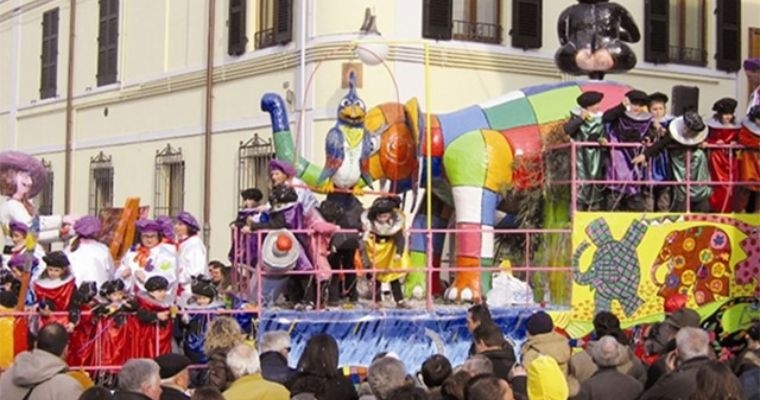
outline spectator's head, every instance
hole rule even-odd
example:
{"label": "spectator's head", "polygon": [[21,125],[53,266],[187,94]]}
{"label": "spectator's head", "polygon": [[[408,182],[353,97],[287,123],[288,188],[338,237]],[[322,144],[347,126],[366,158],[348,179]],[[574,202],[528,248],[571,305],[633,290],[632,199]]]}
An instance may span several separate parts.
{"label": "spectator's head", "polygon": [[734,373],[724,364],[715,360],[711,360],[701,366],[697,372],[696,379],[696,391],[691,399],[698,400],[741,400],[745,398],[744,391],[741,383]]}
{"label": "spectator's head", "polygon": [[628,345],[629,341],[627,337],[621,328],[620,321],[616,315],[607,311],[601,311],[595,315],[593,322],[595,335],[598,339],[604,336],[611,336],[618,340],[621,344]]}
{"label": "spectator's head", "polygon": [[390,393],[396,389],[406,385],[410,384],[404,364],[399,360],[389,357],[384,357],[377,360],[370,365],[367,375],[367,381],[374,395],[380,400],[389,400]]}
{"label": "spectator's head", "polygon": [[312,336],[308,341],[298,363],[298,370],[305,373],[317,376],[331,378],[338,376],[339,350],[336,340],[331,336],[325,333],[321,333]]}
{"label": "spectator's head", "polygon": [[591,355],[594,362],[599,368],[603,368],[616,367],[621,361],[621,356],[622,356],[619,342],[613,336],[602,336],[591,349]]}
{"label": "spectator's head", "polygon": [[681,329],[680,329],[676,335],[676,342],[678,357],[681,362],[687,361],[694,358],[701,357],[706,357],[710,355],[710,341],[708,333],[702,329],[690,327],[686,327]]}
{"label": "spectator's head", "polygon": [[487,357],[481,354],[477,354],[470,357],[466,360],[462,366],[462,370],[470,374],[470,376],[476,376],[486,374],[493,374],[493,364],[491,360]]}
{"label": "spectator's head", "polygon": [[228,352],[226,362],[235,379],[248,375],[251,375],[260,373],[260,362],[258,353],[255,348],[247,344],[239,344],[234,347]]}
{"label": "spectator's head", "polygon": [[514,396],[511,388],[507,382],[492,375],[481,375],[470,380],[467,384],[465,391],[465,400],[479,400],[483,399],[502,400],[513,400]]}
{"label": "spectator's head", "polygon": [[526,328],[528,335],[532,336],[549,333],[553,331],[554,327],[553,322],[551,318],[547,313],[542,311],[538,311],[529,317],[526,323]]}
{"label": "spectator's head", "polygon": [[108,389],[104,387],[100,386],[93,386],[84,391],[79,397],[78,400],[111,400],[115,398],[114,394]]}
{"label": "spectator's head", "polygon": [[411,385],[406,385],[392,391],[387,398],[387,400],[428,400],[428,393],[424,389]]}
{"label": "spectator's head", "polygon": [[492,317],[489,310],[485,304],[478,304],[469,308],[467,314],[466,318],[467,328],[469,332],[473,332],[481,323],[492,323]]}
{"label": "spectator's head", "polygon": [[174,353],[168,353],[155,358],[156,363],[158,364],[160,369],[159,373],[162,383],[162,384],[175,386],[185,390],[189,387],[190,381],[189,370],[188,368],[193,362],[186,356]]}
{"label": "spectator's head", "polygon": [[569,395],[569,390],[567,381],[562,371],[554,358],[544,355],[540,355],[527,366],[527,392],[529,400],[566,400]]}
{"label": "spectator's head", "polygon": [[263,334],[260,339],[260,350],[262,354],[268,352],[278,352],[287,358],[291,348],[291,340],[290,335],[287,331],[279,330],[277,331],[270,331]]}
{"label": "spectator's head", "polygon": [[470,373],[463,369],[453,374],[445,380],[441,388],[441,392],[447,399],[464,400],[465,390],[467,383],[472,377]]}
{"label": "spectator's head", "polygon": [[123,365],[121,370],[118,375],[118,388],[123,391],[138,393],[142,394],[153,400],[159,400],[162,392],[159,372],[160,368],[156,362],[150,359],[130,359]]}
{"label": "spectator's head", "polygon": [[205,334],[204,351],[207,354],[216,349],[229,349],[244,342],[244,337],[239,324],[235,319],[227,316],[220,316],[213,319],[209,325]]}
{"label": "spectator's head", "polygon": [[212,386],[205,386],[196,389],[190,399],[191,400],[224,400],[224,398],[220,391],[216,387]]}
{"label": "spectator's head", "polygon": [[666,318],[665,323],[673,327],[677,330],[687,327],[699,328],[700,324],[700,316],[695,310],[687,308],[682,308],[677,310],[671,314]]}
{"label": "spectator's head", "polygon": [[450,362],[444,355],[437,354],[430,357],[423,362],[421,369],[422,380],[426,387],[430,389],[439,387],[443,384],[444,380],[450,376],[452,372],[452,367]]}
{"label": "spectator's head", "polygon": [[36,348],[62,358],[64,357],[68,344],[69,337],[65,328],[60,323],[52,323],[43,327],[39,332],[36,341]]}
{"label": "spectator's head", "polygon": [[747,329],[746,336],[748,348],[751,350],[755,350],[760,348],[760,320],[753,320],[749,328]]}
{"label": "spectator's head", "polygon": [[216,285],[229,280],[230,268],[220,261],[216,260],[211,260],[208,265],[209,269],[209,276]]}
{"label": "spectator's head", "polygon": [[489,350],[500,349],[504,347],[506,340],[503,333],[499,327],[492,323],[481,323],[473,332],[473,340],[475,344],[475,348],[478,353]]}

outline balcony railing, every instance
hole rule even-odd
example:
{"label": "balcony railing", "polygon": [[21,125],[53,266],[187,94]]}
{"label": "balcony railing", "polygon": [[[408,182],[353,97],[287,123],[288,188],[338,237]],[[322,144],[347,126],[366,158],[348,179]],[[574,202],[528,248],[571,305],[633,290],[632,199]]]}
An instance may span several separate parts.
{"label": "balcony railing", "polygon": [[703,67],[707,65],[707,50],[702,48],[697,48],[674,46],[670,46],[669,55],[670,62],[680,64],[698,66]]}
{"label": "balcony railing", "polygon": [[465,21],[461,20],[453,20],[453,38],[460,40],[487,43],[500,44],[502,40],[502,29],[501,25],[497,24]]}
{"label": "balcony railing", "polygon": [[255,49],[261,49],[274,46],[276,44],[274,38],[274,29],[265,29],[256,32],[254,38],[254,43]]}

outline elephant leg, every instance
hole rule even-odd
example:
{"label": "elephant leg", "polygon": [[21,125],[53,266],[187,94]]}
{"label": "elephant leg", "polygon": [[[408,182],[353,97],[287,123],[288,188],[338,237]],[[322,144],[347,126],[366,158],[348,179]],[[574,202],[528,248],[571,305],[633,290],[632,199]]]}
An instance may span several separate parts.
{"label": "elephant leg", "polygon": [[607,311],[605,312],[611,311],[612,303],[612,299],[606,296],[602,296],[597,293],[595,296],[595,310],[594,315],[596,315],[602,311]]}
{"label": "elephant leg", "polygon": [[[428,239],[426,233],[422,231],[427,228],[427,206],[425,200],[414,217],[412,224],[413,232],[410,239],[410,251],[412,267],[416,270],[407,276],[404,289],[405,297],[422,298],[425,294],[427,279],[427,259]],[[446,229],[451,215],[451,209],[440,200],[434,197],[432,202],[431,219],[431,229]],[[445,240],[445,233],[435,232],[432,238],[432,264],[436,269],[441,267],[441,257]],[[432,272],[431,285],[433,296],[441,296],[443,292],[440,276],[440,268]]]}

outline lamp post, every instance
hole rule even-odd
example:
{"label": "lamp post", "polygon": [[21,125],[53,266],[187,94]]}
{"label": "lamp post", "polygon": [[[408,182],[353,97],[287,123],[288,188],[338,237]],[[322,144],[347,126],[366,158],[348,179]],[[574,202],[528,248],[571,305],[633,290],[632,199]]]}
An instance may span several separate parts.
{"label": "lamp post", "polygon": [[389,51],[389,46],[385,43],[380,41],[382,37],[377,29],[376,22],[376,17],[368,6],[365,11],[365,18],[360,30],[358,43],[355,51],[358,58],[366,65],[375,66],[383,63],[386,59]]}

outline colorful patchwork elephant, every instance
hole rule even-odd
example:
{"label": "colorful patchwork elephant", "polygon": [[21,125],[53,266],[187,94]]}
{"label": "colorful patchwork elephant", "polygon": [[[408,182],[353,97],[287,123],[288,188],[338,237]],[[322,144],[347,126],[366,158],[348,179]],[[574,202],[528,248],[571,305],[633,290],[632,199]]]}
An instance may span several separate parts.
{"label": "colorful patchwork elephant", "polygon": [[[490,273],[483,274],[483,286],[477,266],[492,266],[494,255],[494,217],[496,207],[507,187],[525,188],[543,184],[527,171],[514,167],[515,161],[540,159],[543,148],[543,137],[568,117],[569,111],[576,106],[576,97],[587,90],[605,93],[602,110],[619,104],[629,87],[615,83],[595,81],[579,82],[572,81],[531,87],[508,93],[497,99],[449,113],[424,115],[414,99],[405,104],[387,103],[369,110],[364,127],[372,132],[381,130],[373,140],[374,145],[369,167],[372,180],[390,180],[395,193],[421,188],[430,190],[435,198],[431,211],[424,204],[414,218],[412,228],[418,231],[411,235],[412,265],[418,271],[409,275],[406,284],[406,294],[425,292],[428,241],[423,231],[427,226],[426,213],[432,213],[432,229],[447,228],[451,214],[456,217],[456,253],[454,264],[459,269],[446,297],[452,300],[467,300],[480,301],[481,291],[488,289]],[[296,159],[284,103],[280,96],[269,93],[262,98],[262,110],[271,113],[276,157],[291,161]],[[318,166],[298,157],[297,168],[299,177],[309,185],[315,185],[320,172]],[[432,265],[438,266],[443,248],[444,234],[435,234],[432,240],[434,258]],[[427,157],[431,159],[431,188],[427,187]],[[431,146],[427,147],[426,124],[430,120]],[[439,280],[436,272],[432,279],[434,286]]]}
{"label": "colorful patchwork elephant", "polygon": [[640,221],[633,221],[621,239],[617,241],[612,234],[606,221],[601,217],[591,222],[586,229],[586,234],[597,248],[590,265],[585,272],[581,271],[580,261],[581,255],[592,245],[586,241],[582,242],[576,250],[573,259],[573,273],[575,282],[580,285],[589,286],[594,290],[595,314],[601,311],[611,311],[612,300],[617,300],[621,305],[626,316],[630,317],[643,304],[643,299],[639,296],[638,291],[640,280],[640,265],[637,253],[637,248],[646,233],[647,225]]}

